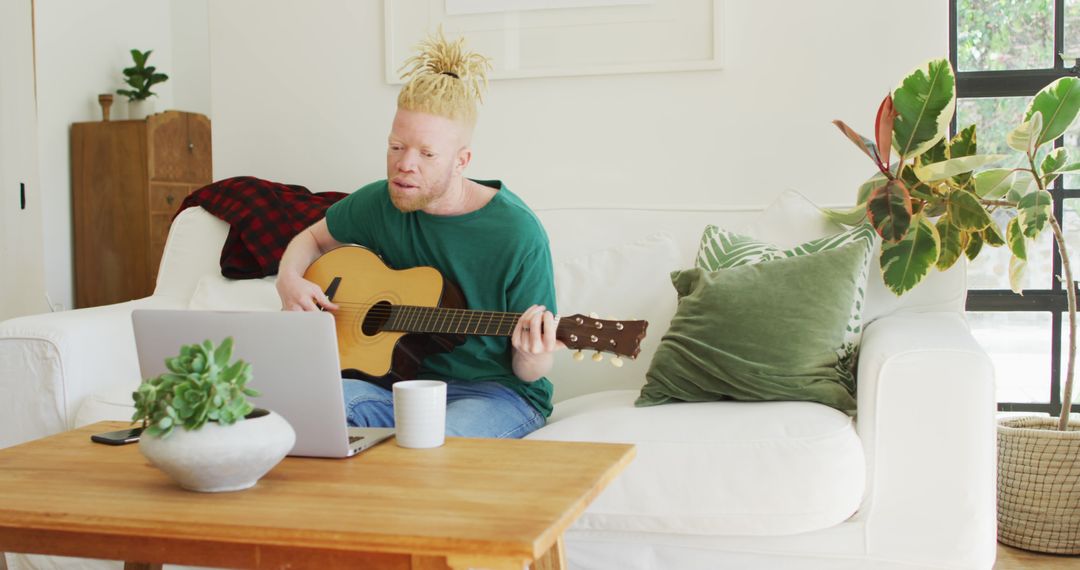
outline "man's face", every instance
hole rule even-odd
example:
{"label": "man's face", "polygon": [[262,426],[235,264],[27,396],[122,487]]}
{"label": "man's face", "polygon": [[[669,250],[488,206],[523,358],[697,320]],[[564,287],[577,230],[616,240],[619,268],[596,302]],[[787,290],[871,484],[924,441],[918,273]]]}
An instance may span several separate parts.
{"label": "man's face", "polygon": [[460,158],[466,145],[463,128],[460,124],[448,118],[399,108],[393,122],[387,149],[387,176],[391,200],[398,209],[404,212],[421,210],[445,195],[455,175],[460,175],[465,165]]}

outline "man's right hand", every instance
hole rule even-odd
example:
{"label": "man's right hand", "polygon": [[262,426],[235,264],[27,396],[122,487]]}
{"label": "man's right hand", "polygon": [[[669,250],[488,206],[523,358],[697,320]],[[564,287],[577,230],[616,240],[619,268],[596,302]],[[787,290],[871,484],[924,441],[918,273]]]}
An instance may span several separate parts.
{"label": "man's right hand", "polygon": [[324,253],[343,244],[333,239],[329,232],[325,218],[300,233],[291,240],[280,261],[276,288],[282,303],[282,309],[289,311],[314,311],[323,310],[336,311],[339,307],[330,300],[317,284],[305,279],[303,275],[314,260]]}
{"label": "man's right hand", "polygon": [[279,274],[276,284],[277,291],[282,301],[282,309],[288,311],[317,311],[321,310],[336,311],[339,307],[330,300],[318,285],[295,274]]}

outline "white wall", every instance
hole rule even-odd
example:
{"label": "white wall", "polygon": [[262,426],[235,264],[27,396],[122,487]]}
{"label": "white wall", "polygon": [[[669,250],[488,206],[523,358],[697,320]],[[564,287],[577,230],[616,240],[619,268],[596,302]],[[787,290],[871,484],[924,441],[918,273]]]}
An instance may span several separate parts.
{"label": "white wall", "polygon": [[[855,186],[871,172],[868,162],[829,123],[841,117],[866,134],[880,99],[912,66],[947,53],[947,8],[936,0],[909,0],[902,11],[886,0],[764,3],[747,0],[724,0],[724,69],[715,71],[492,81],[476,135],[470,177],[502,179],[535,207],[574,204],[699,204],[761,206],[785,188],[797,188],[821,204],[850,202]],[[101,118],[95,95],[120,88],[129,48],[155,49],[151,60],[173,78],[159,87],[158,109],[177,108],[205,113],[214,120],[214,178],[246,174],[307,186],[313,190],[351,190],[384,175],[384,147],[398,88],[383,82],[383,1],[323,0],[309,4],[284,0],[36,0],[36,28],[40,167],[43,198],[47,290],[55,303],[72,307],[69,123]],[[126,117],[124,98],[118,97],[113,116]]]}
{"label": "white wall", "polygon": [[[71,123],[102,120],[97,98],[98,93],[114,93],[112,119],[127,119],[127,99],[114,91],[125,86],[121,69],[132,65],[130,49],[153,50],[149,62],[171,76],[170,80],[154,87],[156,110],[180,108],[209,114],[209,97],[206,42],[205,1],[178,0],[35,0],[35,25],[37,60],[38,140],[44,217],[44,250],[46,261],[46,287],[54,304],[70,309],[73,303],[72,246],[69,131]],[[178,35],[174,48],[174,20],[192,31]],[[201,56],[203,70],[197,70]]]}
{"label": "white wall", "polygon": [[166,71],[170,76],[170,83],[173,90],[173,104],[171,108],[201,113],[210,116],[210,73],[207,0],[169,0],[171,6],[170,21],[173,53],[171,67]]}
{"label": "white wall", "polygon": [[[852,202],[856,186],[874,171],[869,162],[829,122],[840,117],[867,134],[881,98],[910,70],[927,59],[947,56],[947,5],[937,0],[910,0],[900,9],[891,1],[822,0],[817,2],[724,0],[724,70],[713,71],[492,81],[474,141],[474,160],[468,175],[479,178],[500,178],[534,207],[575,204],[669,204],[763,205],[785,188],[797,188],[821,204]],[[215,178],[246,174],[307,186],[314,191],[349,191],[384,175],[385,140],[392,117],[397,88],[383,82],[383,1],[335,0],[305,3],[280,0],[233,0],[209,4]]]}

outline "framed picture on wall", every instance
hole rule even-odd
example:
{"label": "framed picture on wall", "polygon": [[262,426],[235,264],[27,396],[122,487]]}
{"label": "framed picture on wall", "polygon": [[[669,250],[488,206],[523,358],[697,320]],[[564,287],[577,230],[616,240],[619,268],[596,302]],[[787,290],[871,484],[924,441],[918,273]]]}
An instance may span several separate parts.
{"label": "framed picture on wall", "polygon": [[721,65],[721,0],[426,0],[418,1],[384,0],[385,28],[385,78],[389,84],[400,84],[399,71],[418,43],[441,27],[448,38],[466,37],[470,48],[491,58],[493,66],[492,79],[705,70],[719,69]]}

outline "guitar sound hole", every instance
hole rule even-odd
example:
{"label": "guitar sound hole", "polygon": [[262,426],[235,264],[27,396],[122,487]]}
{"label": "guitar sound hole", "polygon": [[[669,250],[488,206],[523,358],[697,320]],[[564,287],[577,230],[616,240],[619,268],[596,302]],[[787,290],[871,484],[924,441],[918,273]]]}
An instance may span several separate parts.
{"label": "guitar sound hole", "polygon": [[369,336],[373,336],[381,332],[383,326],[389,318],[391,313],[391,304],[386,301],[380,301],[372,306],[372,307],[365,316],[361,329],[364,335]]}

